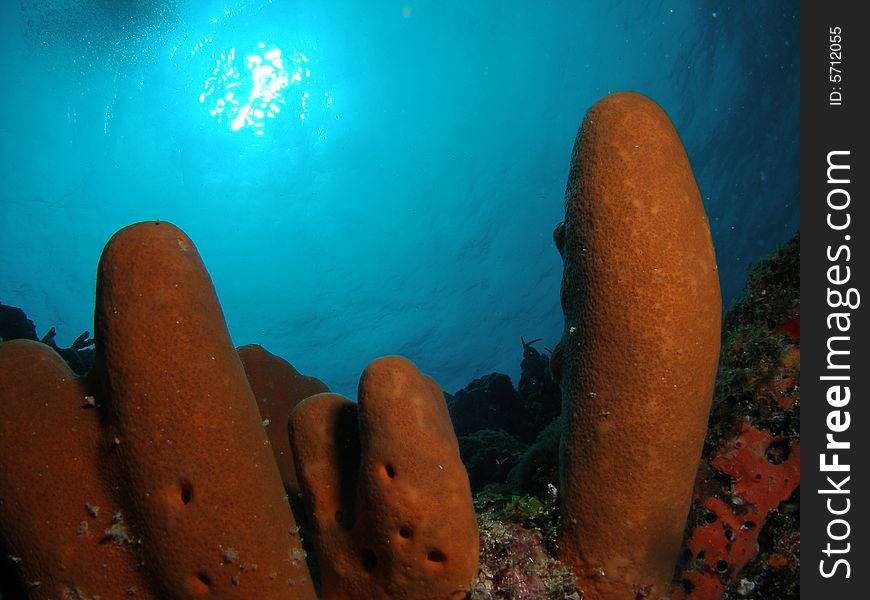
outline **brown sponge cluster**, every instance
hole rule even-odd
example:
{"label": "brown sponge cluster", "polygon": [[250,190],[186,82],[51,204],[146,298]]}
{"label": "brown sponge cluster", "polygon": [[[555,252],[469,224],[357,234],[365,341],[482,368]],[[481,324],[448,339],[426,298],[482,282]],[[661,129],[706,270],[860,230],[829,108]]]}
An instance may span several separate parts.
{"label": "brown sponge cluster", "polygon": [[[3,438],[0,527],[7,550],[21,557],[20,567],[29,582],[47,582],[46,598],[86,597],[121,598],[129,594],[166,599],[217,597],[224,599],[314,599],[314,595],[298,533],[254,398],[228,332],[210,279],[191,240],[172,224],[151,222],[121,229],[107,244],[99,264],[95,318],[97,359],[93,375],[93,393],[70,376],[58,359],[31,344],[3,343],[0,371]],[[86,401],[97,408],[81,409]]]}
{"label": "brown sponge cluster", "polygon": [[707,219],[686,153],[670,120],[658,105],[637,93],[617,93],[600,100],[586,115],[574,148],[565,201],[565,222],[557,227],[554,237],[564,261],[561,301],[565,317],[564,335],[553,361],[554,372],[562,385],[564,426],[561,453],[561,529],[558,543],[560,558],[573,566],[587,600],[660,598],[667,593],[682,536],[709,413],[719,350],[721,302],[716,263]]}
{"label": "brown sponge cluster", "polygon": [[[342,600],[463,598],[477,569],[478,540],[468,481],[442,393],[436,384],[405,359],[390,357],[373,362],[361,377],[359,406],[328,391],[322,381],[300,375],[291,365],[255,345],[234,350],[214,288],[192,241],[172,224],[148,222],[126,227],[110,239],[99,262],[95,319],[96,364],[88,380],[77,379],[51,347],[31,341],[0,342],[0,546],[10,554],[31,598],[110,598],[314,600],[315,594],[287,493],[304,492],[323,578],[323,597]],[[288,439],[288,420],[292,421],[293,446]]]}
{"label": "brown sponge cluster", "polygon": [[308,512],[323,581],[322,598],[329,600],[428,599],[465,598],[478,565],[478,535],[469,485],[442,392],[433,379],[421,374],[411,362],[399,357],[385,357],[371,363],[360,378],[358,406],[337,394],[320,394],[303,401],[291,415],[290,428],[298,478]]}

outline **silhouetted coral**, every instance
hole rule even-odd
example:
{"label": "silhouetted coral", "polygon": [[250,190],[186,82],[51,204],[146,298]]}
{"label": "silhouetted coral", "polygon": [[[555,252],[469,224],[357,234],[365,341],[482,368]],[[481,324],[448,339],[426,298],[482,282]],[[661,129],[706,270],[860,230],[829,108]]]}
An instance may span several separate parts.
{"label": "silhouetted coral", "polygon": [[518,463],[509,473],[507,481],[523,493],[527,493],[542,496],[548,491],[550,485],[558,486],[559,482],[558,463],[558,454],[562,427],[560,419],[555,419],[540,433],[534,443],[529,446],[519,459]]}
{"label": "silhouetted coral", "polygon": [[470,382],[466,387],[452,395],[448,400],[448,408],[457,436],[467,435],[473,432],[484,429],[502,430],[514,436],[523,428],[523,416],[520,398],[509,377],[499,373],[493,373]]}
{"label": "silhouetted coral", "polygon": [[10,306],[0,303],[0,341],[16,339],[25,339],[38,341],[35,325],[32,320],[28,319],[25,313],[21,308]]}
{"label": "silhouetted coral", "polygon": [[511,470],[517,463],[526,446],[511,435],[499,430],[483,429],[458,438],[461,456],[469,476],[472,492],[480,491],[485,485],[493,483],[503,483]]}
{"label": "silhouetted coral", "polygon": [[554,381],[550,368],[550,358],[532,347],[537,340],[527,342],[522,337],[523,357],[521,364],[521,372],[518,388],[518,392],[522,409],[524,426],[516,433],[522,441],[532,441],[561,413],[561,394],[558,384]]}
{"label": "silhouetted coral", "polygon": [[56,327],[51,327],[41,339],[37,335],[35,325],[20,308],[0,304],[0,341],[19,339],[39,341],[53,348],[67,363],[76,375],[86,375],[93,366],[95,355],[93,347],[94,340],[89,337],[89,332],[85,331],[73,342],[69,348],[61,348],[56,342]]}
{"label": "silhouetted coral", "polygon": [[[525,457],[521,473],[513,481],[521,492],[543,493],[547,484],[557,482],[552,476],[553,462],[537,445],[532,449],[529,444],[536,441],[544,429],[558,417],[560,409],[560,392],[550,373],[548,357],[533,347],[538,340],[527,341],[521,337],[523,352],[519,390],[515,389],[509,377],[498,373],[489,374],[472,382],[448,398],[449,411],[458,435],[463,459],[469,474],[473,491],[480,491],[485,485],[504,483],[526,452],[534,452],[534,457]],[[534,464],[538,458],[544,459],[541,465]]]}

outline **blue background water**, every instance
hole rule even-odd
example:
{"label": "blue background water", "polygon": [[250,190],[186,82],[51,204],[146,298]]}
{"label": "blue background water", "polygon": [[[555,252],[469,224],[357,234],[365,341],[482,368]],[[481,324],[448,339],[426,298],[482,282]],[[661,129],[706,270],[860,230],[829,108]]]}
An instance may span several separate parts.
{"label": "blue background water", "polygon": [[[43,334],[53,324],[63,346],[92,325],[95,268],[102,246],[115,230],[135,221],[158,219],[175,222],[194,239],[214,280],[235,344],[259,343],[353,398],[358,375],[370,359],[386,354],[406,354],[450,392],[492,369],[517,376],[521,335],[552,348],[562,333],[559,300],[561,262],[550,238],[553,227],[562,218],[564,185],[575,132],[588,106],[608,92],[630,88],[655,98],[671,116],[686,145],[709,214],[726,303],[738,296],[749,264],[792,235],[798,227],[798,2],[621,1],[551,2],[307,2],[244,0],[229,2],[22,1],[0,2],[0,302],[23,307]],[[293,50],[305,56],[309,76],[282,89],[280,112],[235,130],[212,114],[222,88],[199,100],[213,71],[239,67],[239,92],[250,82],[243,57],[262,54],[280,46],[286,72],[293,74]],[[236,64],[220,58],[235,47]]]}

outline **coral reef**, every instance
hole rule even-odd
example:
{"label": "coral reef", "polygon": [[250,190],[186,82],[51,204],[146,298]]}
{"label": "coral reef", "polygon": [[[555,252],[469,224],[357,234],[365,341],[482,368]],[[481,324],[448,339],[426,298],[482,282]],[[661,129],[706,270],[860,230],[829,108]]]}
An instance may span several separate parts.
{"label": "coral reef", "polygon": [[[799,418],[800,316],[797,237],[753,268],[744,297],[727,313],[714,393],[721,305],[709,231],[688,161],[668,118],[654,103],[636,94],[618,93],[591,108],[578,135],[566,196],[566,219],[553,234],[565,262],[562,292],[566,331],[550,359],[524,339],[519,386],[497,373],[480,378],[446,400],[435,382],[399,356],[370,363],[361,378],[357,405],[257,345],[233,349],[210,279],[189,237],[168,223],[143,223],[121,230],[107,245],[98,268],[95,349],[87,331],[65,349],[56,345],[54,327],[40,339],[22,310],[0,304],[0,551],[17,581],[0,581],[0,596],[38,598],[257,598],[351,600],[396,598],[430,600],[661,598],[684,599],[797,598],[799,591]],[[304,547],[289,501],[306,513]],[[684,548],[673,578],[681,536]]]}
{"label": "coral reef", "polygon": [[491,373],[475,380],[452,395],[446,395],[450,414],[457,435],[461,437],[482,430],[492,430],[503,431],[525,444],[534,441],[540,432],[558,416],[561,408],[559,387],[552,378],[549,367],[549,358],[532,347],[538,340],[527,342],[521,337],[523,356],[518,388],[514,388],[509,376],[498,373]]}
{"label": "coral reef", "polygon": [[555,362],[555,374],[561,382],[564,422],[561,462],[561,524],[558,556],[573,567],[586,600],[666,596],[676,562],[707,424],[719,352],[721,301],[715,258],[704,208],[685,151],[667,115],[653,101],[634,93],[615,93],[599,101],[588,111],[577,137],[567,186],[565,220],[553,235],[564,260],[561,301],[565,317],[564,333]]}
{"label": "coral reef", "polygon": [[799,594],[799,410],[800,326],[799,239],[797,235],[768,258],[753,266],[743,297],[727,312],[723,337],[723,350],[703,459],[698,473],[681,573],[675,582],[672,597],[705,600],[720,598],[797,598]]}
{"label": "coral reef", "polygon": [[335,600],[400,598],[429,599],[464,598],[478,565],[478,537],[468,481],[443,396],[435,381],[419,373],[412,363],[397,356],[377,359],[366,368],[360,380],[358,406],[336,394],[319,394],[304,400],[292,413],[290,423],[291,439],[302,496],[307,509],[322,578],[322,598]]}
{"label": "coral reef", "polygon": [[551,557],[544,545],[541,533],[512,522],[494,518],[491,513],[484,513],[479,520],[481,535],[481,563],[478,577],[473,586],[470,600],[530,600],[534,599],[561,600],[581,600],[573,573],[570,568]]}
{"label": "coral reef", "polygon": [[[552,444],[552,434],[545,435],[544,431],[551,431],[559,415],[560,405],[560,390],[551,376],[548,357],[533,347],[538,340],[526,341],[521,337],[523,352],[519,384],[516,390],[507,375],[493,373],[479,378],[451,396],[447,395],[450,415],[457,433],[462,457],[468,471],[473,492],[481,491],[485,486],[507,484],[516,491],[538,494],[545,493],[547,485],[557,483],[555,458],[538,463],[547,453],[541,449]],[[558,447],[558,430],[554,441]]]}
{"label": "coral reef", "polygon": [[470,600],[482,600],[524,598],[536,598],[558,600],[581,600],[582,596],[576,585],[576,579],[571,568],[553,557],[558,523],[558,503],[555,486],[551,486],[543,498],[527,495],[520,496],[498,491],[497,486],[491,486],[474,496],[475,509],[478,514],[481,554],[479,571],[470,595]]}

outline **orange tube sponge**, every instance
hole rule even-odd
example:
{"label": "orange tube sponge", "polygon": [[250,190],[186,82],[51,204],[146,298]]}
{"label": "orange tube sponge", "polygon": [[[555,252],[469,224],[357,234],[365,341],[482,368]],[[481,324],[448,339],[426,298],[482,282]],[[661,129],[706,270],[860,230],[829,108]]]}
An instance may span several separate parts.
{"label": "orange tube sponge", "polygon": [[441,600],[464,597],[476,573],[478,561],[478,535],[469,486],[443,396],[435,381],[419,373],[414,365],[401,357],[388,357],[373,361],[361,376],[358,406],[336,394],[319,394],[303,401],[291,416],[291,438],[300,485],[310,518],[323,582],[324,600],[376,600],[380,599]]}
{"label": "orange tube sponge", "polygon": [[108,429],[123,479],[120,491],[146,565],[164,598],[194,598],[209,594],[225,599],[315,598],[299,537],[253,395],[232,344],[211,281],[190,238],[170,223],[135,224],[120,231],[108,242],[99,263],[95,320],[97,347],[96,371],[102,386]]}
{"label": "orange tube sponge", "polygon": [[238,349],[238,355],[244,367],[248,381],[257,401],[260,413],[287,493],[296,496],[299,492],[292,452],[288,435],[288,421],[290,413],[296,405],[308,396],[329,391],[328,387],[319,379],[302,375],[288,362],[257,345],[246,345]]}
{"label": "orange tube sponge", "polygon": [[102,436],[94,398],[87,385],[78,380],[60,356],[47,345],[27,340],[15,340],[0,344],[0,459],[0,537],[32,599],[91,598],[155,598],[148,590],[144,575],[136,570],[136,556],[124,533],[119,503],[112,497],[109,482],[103,478],[102,463],[109,449]]}
{"label": "orange tube sponge", "polygon": [[706,214],[682,144],[666,114],[652,101],[635,93],[616,93],[601,100],[589,111],[577,137],[567,186],[565,222],[553,234],[565,262],[562,286],[565,331],[553,368],[561,380],[564,422],[561,462],[561,528],[558,542],[560,559],[572,565],[588,600],[609,599],[660,598],[667,593],[682,536],[707,423],[719,352],[721,301],[716,264]]}

